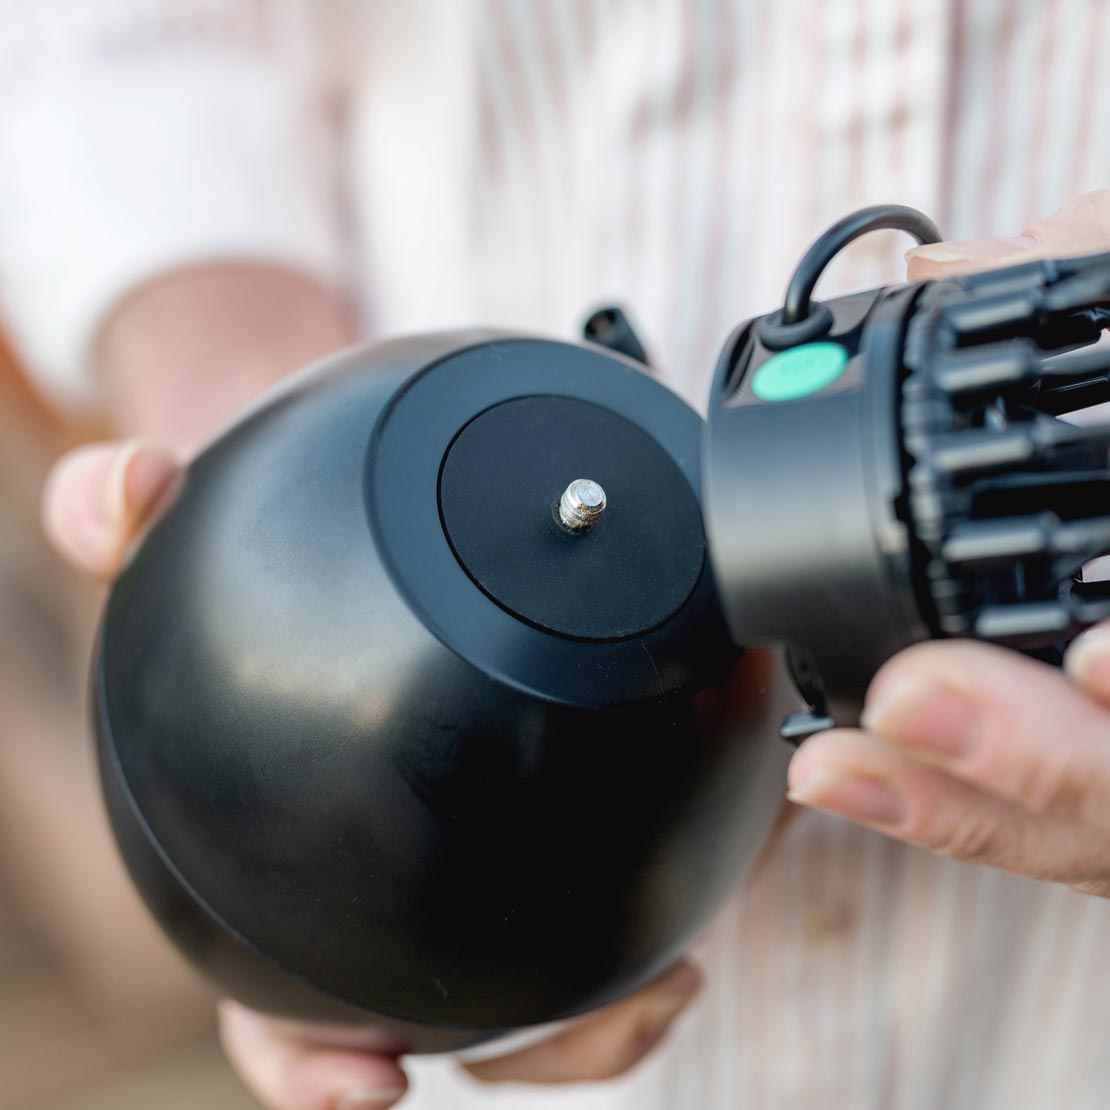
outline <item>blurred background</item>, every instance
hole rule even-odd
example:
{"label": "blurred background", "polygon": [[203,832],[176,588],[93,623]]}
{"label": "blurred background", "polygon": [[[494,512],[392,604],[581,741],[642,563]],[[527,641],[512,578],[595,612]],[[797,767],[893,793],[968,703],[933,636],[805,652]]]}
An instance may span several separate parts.
{"label": "blurred background", "polygon": [[102,590],[78,578],[48,547],[39,527],[39,497],[48,465],[64,448],[97,436],[104,429],[65,424],[39,400],[0,337],[0,1073],[0,1110],[238,1110],[255,1106],[224,1061],[216,1041],[212,996],[154,930],[116,859],[99,798],[84,705],[85,671]]}

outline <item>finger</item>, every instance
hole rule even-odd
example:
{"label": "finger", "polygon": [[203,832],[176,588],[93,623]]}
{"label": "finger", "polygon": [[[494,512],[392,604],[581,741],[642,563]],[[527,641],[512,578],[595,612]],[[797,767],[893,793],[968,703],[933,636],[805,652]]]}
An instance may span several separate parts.
{"label": "finger", "polygon": [[933,280],[1009,265],[1036,257],[1037,243],[1030,235],[1012,237],[982,238],[923,245],[906,253],[907,275],[909,282]]}
{"label": "finger", "polygon": [[1096,701],[1110,708],[1110,623],[1104,623],[1090,629],[1077,638],[1069,648],[1064,660],[1065,671],[1075,684]]}
{"label": "finger", "polygon": [[883,667],[869,691],[862,724],[919,759],[933,763],[966,782],[1034,812],[1100,828],[1110,828],[1110,713],[1075,688],[1060,671],[1002,648],[962,641],[924,643],[901,653]]}
{"label": "finger", "polygon": [[838,730],[812,737],[794,757],[789,771],[790,799],[796,803],[831,812],[950,858],[985,863],[1030,877],[1073,883],[1110,878],[1110,832],[1096,833],[1067,821],[1036,816],[1020,807],[959,780],[896,749],[881,738],[858,730]]}
{"label": "finger", "polygon": [[230,1001],[220,1007],[220,1029],[225,1051],[247,1086],[271,1110],[382,1110],[395,1104],[407,1092],[407,1078],[393,1057],[317,1045],[287,1035],[279,1024]]}
{"label": "finger", "polygon": [[158,501],[182,469],[173,456],[163,450],[134,441],[126,443],[105,443],[86,446],[70,452],[56,464],[47,480],[43,502],[43,527],[54,545],[74,566],[98,578],[110,578],[119,570],[128,547]]}
{"label": "finger", "polygon": [[1110,189],[1102,189],[1080,195],[1049,216],[1029,225],[1023,233],[1036,240],[1038,251],[1057,252],[1062,256],[1080,255],[1110,248]]}
{"label": "finger", "polygon": [[702,987],[702,974],[690,961],[683,961],[648,987],[584,1020],[577,1022],[548,1040],[502,1057],[470,1063],[466,1069],[478,1079],[489,1081],[514,1081],[536,1083],[555,1083],[600,1081],[620,1075],[635,1065],[660,1042],[676,1018]]}
{"label": "finger", "polygon": [[1110,190],[1099,190],[1079,196],[1050,216],[1032,223],[1018,237],[968,240],[921,246],[906,253],[909,281],[936,279],[1044,257],[1063,257],[1093,253],[1110,248]]}

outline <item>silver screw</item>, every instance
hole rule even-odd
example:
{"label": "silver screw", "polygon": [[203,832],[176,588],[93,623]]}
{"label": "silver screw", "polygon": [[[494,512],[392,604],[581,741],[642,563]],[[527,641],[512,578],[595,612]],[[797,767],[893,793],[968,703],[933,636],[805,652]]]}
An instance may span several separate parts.
{"label": "silver screw", "polygon": [[558,509],[560,522],[569,530],[577,532],[589,530],[607,506],[605,491],[597,482],[589,479],[576,479],[567,486],[560,499]]}

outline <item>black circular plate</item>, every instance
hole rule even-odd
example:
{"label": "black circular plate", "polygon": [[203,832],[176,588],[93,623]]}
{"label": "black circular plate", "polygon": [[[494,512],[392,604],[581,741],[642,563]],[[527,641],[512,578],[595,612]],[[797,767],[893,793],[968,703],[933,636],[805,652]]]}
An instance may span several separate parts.
{"label": "black circular plate", "polygon": [[[685,476],[663,448],[634,424],[605,407],[571,398],[545,395],[513,399],[482,412],[462,430],[447,453],[440,475],[440,507],[445,530],[458,560],[477,585],[503,608],[531,624],[563,636],[593,640],[615,640],[637,635],[666,621],[687,600],[701,573],[706,548],[698,502]],[[596,480],[606,491],[607,507],[590,530],[573,534],[559,523],[556,507],[562,491],[577,477]]]}

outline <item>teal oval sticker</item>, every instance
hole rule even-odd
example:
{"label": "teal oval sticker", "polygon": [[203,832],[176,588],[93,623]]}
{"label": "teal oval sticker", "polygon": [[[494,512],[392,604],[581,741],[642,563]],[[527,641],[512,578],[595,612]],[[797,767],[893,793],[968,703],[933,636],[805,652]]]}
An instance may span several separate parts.
{"label": "teal oval sticker", "polygon": [[834,382],[840,376],[848,362],[848,353],[842,346],[829,342],[814,342],[778,353],[758,368],[752,379],[751,388],[754,395],[762,401],[777,402],[794,400],[816,393]]}

